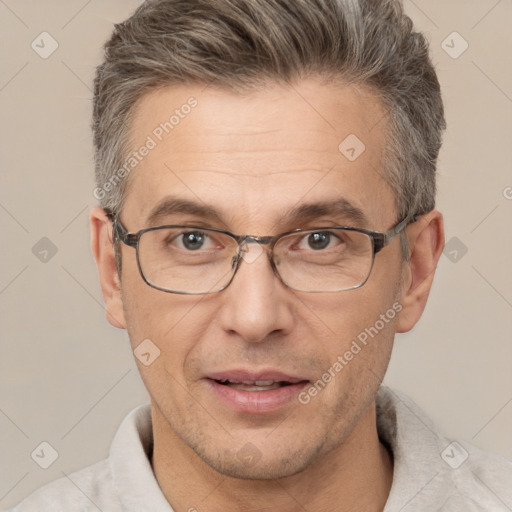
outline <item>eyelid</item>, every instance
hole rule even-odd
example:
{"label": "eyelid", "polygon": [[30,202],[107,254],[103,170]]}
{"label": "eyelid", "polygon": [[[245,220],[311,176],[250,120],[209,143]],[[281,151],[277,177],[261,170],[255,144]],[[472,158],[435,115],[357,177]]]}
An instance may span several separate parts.
{"label": "eyelid", "polygon": [[339,228],[344,228],[349,226],[338,226],[340,225],[327,226],[323,225],[323,226],[309,228],[302,228],[296,231],[299,236],[302,231],[305,235],[309,234],[320,233],[329,233],[335,236],[340,237],[344,235],[346,231]]}

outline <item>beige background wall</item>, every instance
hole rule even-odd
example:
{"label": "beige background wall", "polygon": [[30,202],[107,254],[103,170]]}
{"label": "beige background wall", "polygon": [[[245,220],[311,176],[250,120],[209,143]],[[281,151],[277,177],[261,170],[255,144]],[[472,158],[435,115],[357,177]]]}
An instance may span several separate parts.
{"label": "beige background wall", "polygon": [[[146,399],[124,331],[113,329],[104,319],[103,303],[89,246],[88,209],[94,205],[91,140],[89,134],[91,85],[94,68],[100,61],[100,48],[115,23],[123,19],[141,2],[122,0],[1,0],[0,5],[0,103],[1,113],[0,222],[2,237],[0,276],[1,340],[0,375],[0,509],[13,504],[44,483],[105,457],[113,434],[127,412]],[[445,213],[448,249],[441,259],[431,298],[423,319],[411,334],[399,336],[386,383],[406,391],[429,413],[446,434],[512,458],[512,171],[512,33],[512,3],[508,0],[406,0],[406,9],[419,28],[428,34],[444,93],[449,127],[439,166],[439,208]],[[45,471],[30,456],[44,440],[58,452],[58,459]],[[59,43],[56,51],[44,60],[30,45],[35,39],[39,53],[51,50],[51,41],[37,36],[45,30]]]}

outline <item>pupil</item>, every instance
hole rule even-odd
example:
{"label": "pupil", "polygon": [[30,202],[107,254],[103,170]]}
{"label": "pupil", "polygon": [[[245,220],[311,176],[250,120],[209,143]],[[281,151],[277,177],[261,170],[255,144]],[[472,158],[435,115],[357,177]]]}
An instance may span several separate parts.
{"label": "pupil", "polygon": [[195,250],[200,249],[204,242],[204,235],[200,233],[196,232],[192,232],[183,235],[183,243],[186,248],[190,250]]}
{"label": "pupil", "polygon": [[326,233],[311,233],[308,238],[308,243],[311,248],[317,250],[326,248],[330,242],[330,234]]}

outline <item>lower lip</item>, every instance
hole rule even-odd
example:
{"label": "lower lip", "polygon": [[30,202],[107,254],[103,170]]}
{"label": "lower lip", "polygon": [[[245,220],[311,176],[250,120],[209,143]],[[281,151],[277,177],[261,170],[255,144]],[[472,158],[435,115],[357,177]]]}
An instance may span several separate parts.
{"label": "lower lip", "polygon": [[293,401],[297,402],[297,397],[301,390],[307,385],[306,380],[295,384],[291,384],[270,390],[256,391],[246,391],[232,388],[226,385],[221,384],[216,381],[211,379],[207,379],[208,384],[217,396],[232,409],[240,412],[257,414],[274,412],[281,409]]}

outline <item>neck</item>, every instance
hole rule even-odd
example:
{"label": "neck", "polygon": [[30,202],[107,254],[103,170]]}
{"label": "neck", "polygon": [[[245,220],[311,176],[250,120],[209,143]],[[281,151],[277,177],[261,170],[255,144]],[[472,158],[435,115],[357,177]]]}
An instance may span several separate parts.
{"label": "neck", "polygon": [[290,477],[274,480],[243,480],[229,477],[215,471],[205,463],[187,446],[178,438],[156,406],[152,404],[153,431],[154,435],[153,468],[160,487],[175,512],[187,512],[198,511],[219,512],[227,510],[250,511],[279,510],[283,512],[302,512],[306,509],[311,512],[372,512],[383,511],[392,483],[393,464],[390,455],[379,441],[376,427],[375,406],[371,406],[345,441],[307,469]]}

